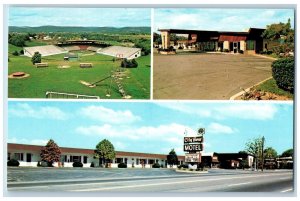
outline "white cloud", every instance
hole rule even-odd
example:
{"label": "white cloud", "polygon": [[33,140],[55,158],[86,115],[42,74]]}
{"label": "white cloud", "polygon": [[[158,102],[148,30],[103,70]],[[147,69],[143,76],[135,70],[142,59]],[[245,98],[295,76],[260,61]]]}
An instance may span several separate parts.
{"label": "white cloud", "polygon": [[89,136],[94,136],[109,137],[129,139],[135,140],[146,139],[154,140],[157,139],[173,143],[175,142],[177,143],[182,141],[182,137],[184,136],[184,132],[187,127],[180,124],[173,123],[166,125],[160,125],[156,127],[150,126],[144,126],[136,128],[123,126],[113,126],[108,124],[100,125],[102,126],[94,125],[86,127],[81,126],[76,128],[75,131],[77,133]]}
{"label": "white cloud", "polygon": [[273,119],[278,110],[275,104],[258,103],[246,103],[226,104],[220,105],[222,104],[216,104],[212,105],[205,103],[201,104],[189,103],[190,104],[185,103],[173,102],[169,103],[161,102],[162,103],[157,103],[157,105],[176,111],[192,115],[196,117],[204,118],[223,119],[230,117],[231,118],[245,119],[262,120],[268,120]]}
{"label": "white cloud", "polygon": [[229,117],[244,119],[268,120],[273,119],[273,118],[276,113],[278,109],[277,108],[274,104],[258,103],[260,104],[254,103],[248,103],[246,104],[232,104],[227,106],[221,107],[216,108],[215,110],[217,114],[220,118]]}
{"label": "white cloud", "polygon": [[210,124],[209,124],[206,131],[209,133],[218,134],[231,134],[235,132],[235,129],[232,128],[228,126],[217,123],[212,123]]}
{"label": "white cloud", "polygon": [[15,138],[8,138],[8,143],[12,143],[25,144],[36,145],[40,145],[45,146],[47,144],[48,140],[41,139],[37,139],[29,140],[24,138],[20,139],[18,139],[14,137]]}
{"label": "white cloud", "polygon": [[53,107],[47,106],[43,107],[35,108],[26,103],[19,103],[15,105],[10,107],[9,110],[9,115],[13,115],[19,117],[24,117],[28,118],[28,117],[32,118],[41,119],[50,119],[63,120],[67,119],[68,115],[57,107]]}
{"label": "white cloud", "polygon": [[80,109],[79,113],[83,116],[91,119],[107,123],[116,124],[129,124],[140,120],[142,119],[138,116],[134,115],[131,111],[127,110],[119,111],[103,107],[104,106],[95,106],[91,105],[93,106],[88,106]]}

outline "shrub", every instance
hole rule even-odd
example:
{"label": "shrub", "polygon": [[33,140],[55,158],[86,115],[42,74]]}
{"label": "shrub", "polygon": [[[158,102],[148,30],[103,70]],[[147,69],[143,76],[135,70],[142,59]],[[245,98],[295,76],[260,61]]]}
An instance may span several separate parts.
{"label": "shrub", "polygon": [[183,47],[181,46],[177,49],[183,49]]}
{"label": "shrub", "polygon": [[41,167],[41,162],[39,161],[38,160],[37,167]]}
{"label": "shrub", "polygon": [[223,52],[230,52],[229,49],[224,49]]}
{"label": "shrub", "polygon": [[95,167],[95,165],[93,161],[90,166],[91,167]]}
{"label": "shrub", "polygon": [[24,50],[22,50],[24,49],[20,50],[19,54],[22,55],[24,55]]}
{"label": "shrub", "polygon": [[19,56],[19,52],[18,51],[14,51],[13,53],[12,51],[12,55],[17,56]]}
{"label": "shrub", "polygon": [[181,169],[181,168],[186,169],[188,168],[188,164],[181,164],[183,165],[179,165],[178,168]]}
{"label": "shrub", "polygon": [[118,168],[127,168],[127,164],[123,163],[119,163],[118,166]]}
{"label": "shrub", "polygon": [[294,66],[295,66],[293,57],[289,58],[279,59],[272,63],[272,75],[275,80],[278,87],[289,91],[293,93],[294,87]]}
{"label": "shrub", "polygon": [[138,66],[138,64],[135,59],[130,60],[124,59],[123,59],[121,63],[121,67],[128,68],[134,68]]}
{"label": "shrub", "polygon": [[33,64],[37,63],[41,63],[41,54],[39,52],[35,52],[34,55],[33,55],[31,60]]}
{"label": "shrub", "polygon": [[80,162],[75,162],[71,165],[74,167],[83,167],[83,164]]}
{"label": "shrub", "polygon": [[154,163],[152,166],[152,168],[160,168],[160,164],[158,163]]}
{"label": "shrub", "polygon": [[243,54],[245,52],[243,50],[239,50],[238,53]]}
{"label": "shrub", "polygon": [[18,167],[20,164],[18,160],[14,159],[10,159],[7,163],[7,166],[13,166]]}

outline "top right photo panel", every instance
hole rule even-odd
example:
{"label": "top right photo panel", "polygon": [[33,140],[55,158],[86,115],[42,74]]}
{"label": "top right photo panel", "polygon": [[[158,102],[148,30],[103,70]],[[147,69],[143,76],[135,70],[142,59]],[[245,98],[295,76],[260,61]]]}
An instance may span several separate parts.
{"label": "top right photo panel", "polygon": [[200,100],[294,100],[295,66],[294,59],[295,45],[295,26],[294,9],[243,9],[239,8],[231,9],[224,8],[220,9],[206,8],[196,9],[192,8],[180,9],[182,8],[162,9],[158,8],[154,10],[153,43],[153,99]]}

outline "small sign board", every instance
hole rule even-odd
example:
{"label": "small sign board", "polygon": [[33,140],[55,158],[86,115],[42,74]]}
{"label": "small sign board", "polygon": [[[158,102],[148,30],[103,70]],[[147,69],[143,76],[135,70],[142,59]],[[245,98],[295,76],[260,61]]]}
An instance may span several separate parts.
{"label": "small sign board", "polygon": [[187,152],[198,152],[203,150],[203,144],[184,144],[184,151]]}
{"label": "small sign board", "polygon": [[200,163],[201,161],[201,154],[199,153],[186,153],[185,156],[185,162],[193,162]]}
{"label": "small sign board", "polygon": [[184,137],[184,141],[185,145],[187,143],[202,143],[203,141],[203,137],[202,136],[200,137]]}

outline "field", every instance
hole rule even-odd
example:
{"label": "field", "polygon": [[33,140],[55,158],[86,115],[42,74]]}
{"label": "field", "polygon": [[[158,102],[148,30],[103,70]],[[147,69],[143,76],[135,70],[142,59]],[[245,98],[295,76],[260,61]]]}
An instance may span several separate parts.
{"label": "field", "polygon": [[[13,56],[11,53],[16,50],[21,50],[21,48],[9,44],[9,51],[8,74],[20,71],[30,74],[29,77],[21,79],[8,79],[8,94],[9,98],[45,98],[45,92],[50,91],[68,93],[99,96],[102,100],[106,98],[119,99],[123,97],[119,92],[117,85],[113,80],[107,79],[102,82],[98,83],[96,87],[91,88],[79,82],[81,81],[92,83],[102,79],[110,75],[112,71],[118,69],[121,61],[117,61],[113,62],[113,57],[97,54],[87,51],[81,51],[80,61],[63,61],[64,54],[48,56],[42,58],[42,62],[48,63],[50,67],[40,68],[36,68],[31,62],[31,58],[23,56]],[[120,81],[127,94],[133,97],[132,99],[150,99],[150,54],[136,59],[139,64],[137,68],[130,68],[124,69],[124,76]],[[80,68],[79,63],[93,63],[93,68]],[[109,90],[112,96],[108,97],[105,96]],[[27,46],[41,45],[43,44],[27,44]],[[70,68],[57,68],[60,66],[67,66]]]}

